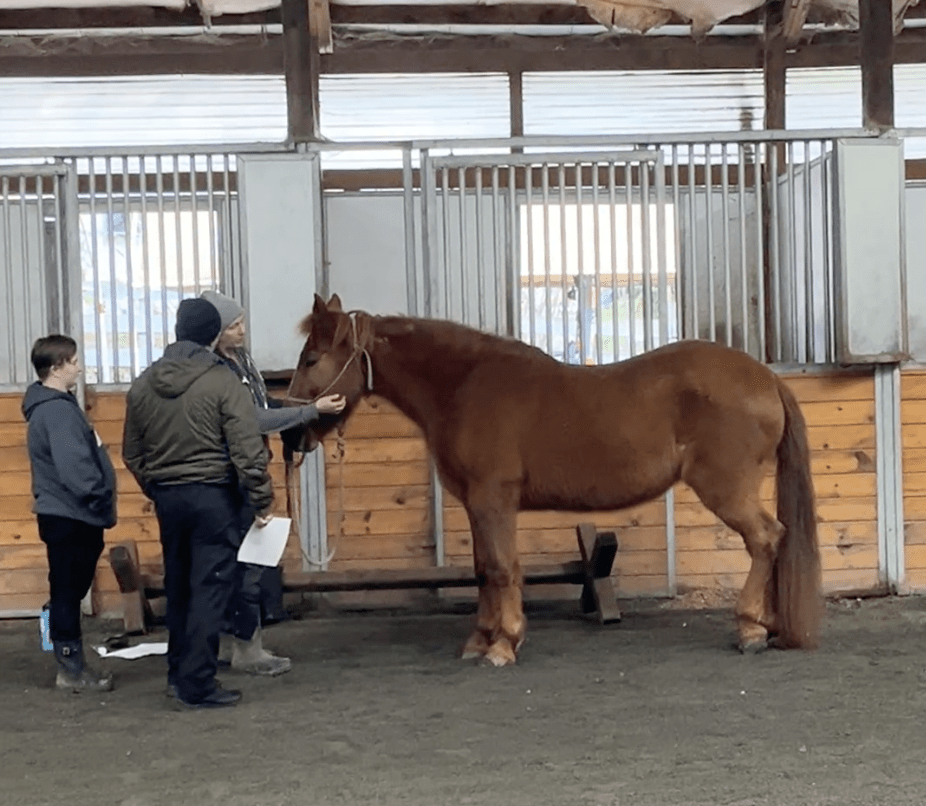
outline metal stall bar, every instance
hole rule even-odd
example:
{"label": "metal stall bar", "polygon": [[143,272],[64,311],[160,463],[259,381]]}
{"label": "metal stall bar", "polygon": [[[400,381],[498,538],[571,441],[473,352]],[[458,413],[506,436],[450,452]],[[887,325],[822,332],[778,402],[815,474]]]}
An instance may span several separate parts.
{"label": "metal stall bar", "polygon": [[152,310],[153,300],[151,290],[151,271],[149,249],[148,204],[147,173],[147,161],[143,158],[141,162],[139,177],[139,202],[141,223],[142,274],[144,285],[144,292],[145,346],[146,350],[145,361],[146,366],[151,364],[154,359],[154,335],[152,331]]}
{"label": "metal stall bar", "polygon": [[733,345],[732,284],[731,285],[732,275],[730,255],[729,200],[729,166],[727,144],[721,144],[721,208],[723,243],[724,293],[725,333],[725,343],[728,347]]}
{"label": "metal stall bar", "polygon": [[[137,350],[135,318],[135,306],[136,302],[132,255],[133,248],[132,229],[132,206],[130,200],[130,188],[128,164],[128,157],[122,157],[122,186],[125,246],[126,292],[129,359],[129,377],[124,380],[132,380],[140,371]],[[113,277],[114,284],[117,278],[114,266]],[[143,165],[140,165],[140,173],[143,173]]]}
{"label": "metal stall bar", "polygon": [[875,388],[876,462],[879,574],[892,592],[897,593],[903,590],[905,567],[904,540],[904,520],[901,413],[900,368],[898,364],[876,364],[875,369]]}
{"label": "metal stall bar", "polygon": [[657,241],[656,246],[659,323],[659,342],[660,346],[667,344],[669,340],[669,316],[668,293],[667,261],[666,248],[667,244],[666,221],[666,194],[664,157],[661,148],[653,151],[654,188],[656,204],[656,231]]}
{"label": "metal stall bar", "polygon": [[[426,148],[420,152],[420,177],[422,196],[422,216],[425,223],[422,233],[423,277],[425,316],[437,318],[440,314],[437,308],[441,295],[438,281],[439,269],[435,268],[437,250],[446,250],[446,237],[439,238],[437,207],[436,169]],[[431,457],[429,461],[431,497],[429,514],[433,533],[436,566],[441,567],[446,564],[446,556],[444,534],[444,501],[443,488],[434,461]],[[449,217],[446,200],[448,195],[446,174],[444,170],[442,186],[444,209],[442,233],[447,233]]]}
{"label": "metal stall bar", "polygon": [[412,161],[412,153],[410,148],[406,147],[402,150],[403,158],[403,184],[404,218],[406,272],[406,298],[407,312],[409,316],[419,316],[419,305],[417,285],[417,276],[415,210],[415,194]]}
{"label": "metal stall bar", "polygon": [[738,160],[737,183],[739,229],[739,260],[741,280],[741,293],[740,298],[742,325],[742,349],[748,353],[750,346],[750,337],[749,284],[749,277],[747,257],[747,243],[746,239],[747,229],[747,222],[745,192],[746,187],[745,178],[747,164],[746,149],[744,144],[738,144],[737,156]]}
{"label": "metal stall bar", "polygon": [[[553,330],[551,260],[552,246],[550,238],[550,204],[549,181],[549,162],[543,161],[541,168],[542,207],[543,217],[544,249],[544,269],[545,307],[545,329],[547,345],[547,353],[552,355],[554,351],[553,344]],[[561,267],[561,274],[565,273],[565,267]]]}
{"label": "metal stall bar", "polygon": [[754,154],[754,189],[756,201],[756,273],[758,332],[759,344],[758,357],[761,362],[766,360],[767,341],[766,334],[766,310],[764,266],[765,250],[763,239],[763,229],[762,212],[764,208],[764,188],[762,180],[762,171],[763,159],[759,152],[760,144]]}
{"label": "metal stall bar", "polygon": [[697,209],[695,144],[688,145],[688,181],[687,185],[688,195],[688,254],[689,258],[683,265],[690,271],[691,279],[684,287],[691,289],[691,299],[688,309],[692,318],[692,332],[685,335],[691,338],[700,338],[699,270],[697,256],[698,242],[697,238],[696,215]]}
{"label": "metal stall bar", "polygon": [[601,235],[599,217],[600,213],[599,202],[599,175],[600,163],[593,161],[591,165],[592,193],[592,225],[593,233],[594,277],[593,288],[595,299],[596,330],[595,337],[595,360],[598,365],[603,364],[603,317],[601,279],[601,258],[600,241]]}

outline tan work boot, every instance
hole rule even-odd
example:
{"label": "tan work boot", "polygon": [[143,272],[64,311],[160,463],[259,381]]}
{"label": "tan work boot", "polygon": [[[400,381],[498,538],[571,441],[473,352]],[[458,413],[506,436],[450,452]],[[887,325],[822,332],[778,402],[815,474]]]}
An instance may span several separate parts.
{"label": "tan work boot", "polygon": [[234,651],[235,639],[230,633],[220,633],[219,638],[219,647],[217,655],[217,660],[220,665],[230,665],[231,663]]}
{"label": "tan work boot", "polygon": [[237,638],[233,638],[233,650],[231,662],[231,668],[250,674],[271,677],[283,674],[292,669],[290,658],[277,656],[264,649],[262,645],[262,631],[259,625],[250,640],[246,641]]}

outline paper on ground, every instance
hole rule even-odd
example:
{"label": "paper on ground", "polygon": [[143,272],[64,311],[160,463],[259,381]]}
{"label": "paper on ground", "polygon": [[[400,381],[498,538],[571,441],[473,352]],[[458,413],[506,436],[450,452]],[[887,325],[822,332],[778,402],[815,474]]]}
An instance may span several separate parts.
{"label": "paper on ground", "polygon": [[141,643],[134,646],[113,650],[109,650],[104,646],[99,646],[95,648],[98,653],[101,657],[116,657],[129,659],[133,659],[150,655],[163,655],[167,653],[168,646],[167,642],[150,642],[146,643]]}
{"label": "paper on ground", "polygon": [[237,559],[242,562],[272,567],[276,567],[280,561],[289,535],[291,518],[274,517],[265,527],[258,527],[255,522],[247,533],[239,549]]}

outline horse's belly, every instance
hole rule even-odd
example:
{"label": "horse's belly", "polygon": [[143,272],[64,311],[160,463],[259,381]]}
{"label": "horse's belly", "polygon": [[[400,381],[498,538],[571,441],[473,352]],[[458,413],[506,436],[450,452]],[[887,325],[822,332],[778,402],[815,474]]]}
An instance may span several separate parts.
{"label": "horse's belly", "polygon": [[551,468],[549,473],[528,477],[522,489],[521,510],[534,510],[599,511],[621,509],[645,502],[661,495],[678,480],[678,475],[671,466],[657,468],[639,469],[623,468],[600,472],[566,472],[559,468]]}

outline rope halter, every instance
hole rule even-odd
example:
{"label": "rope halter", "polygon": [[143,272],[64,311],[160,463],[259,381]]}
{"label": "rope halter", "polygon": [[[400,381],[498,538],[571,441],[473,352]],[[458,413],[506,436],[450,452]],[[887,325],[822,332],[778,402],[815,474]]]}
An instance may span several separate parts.
{"label": "rope halter", "polygon": [[304,404],[313,404],[326,395],[338,382],[352,363],[356,360],[365,359],[365,365],[366,391],[373,391],[373,378],[372,359],[364,343],[369,341],[369,337],[361,340],[358,336],[357,316],[361,311],[352,311],[347,314],[351,330],[352,353],[333,380],[313,399],[298,398],[292,395],[292,388],[298,369],[293,374],[284,400]]}

